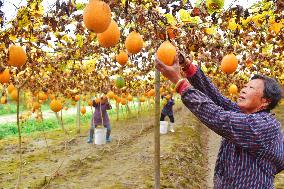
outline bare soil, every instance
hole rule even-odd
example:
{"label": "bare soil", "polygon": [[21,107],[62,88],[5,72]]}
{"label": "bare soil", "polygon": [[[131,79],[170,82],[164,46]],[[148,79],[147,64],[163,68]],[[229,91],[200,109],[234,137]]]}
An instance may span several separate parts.
{"label": "bare soil", "polygon": [[[78,189],[76,188],[93,189],[134,189],[153,188],[154,182],[154,136],[153,132],[154,124],[154,111],[150,108],[146,113],[127,115],[122,116],[119,121],[111,120],[113,142],[102,146],[86,143],[88,133],[89,125],[82,125],[82,133],[78,134],[71,128],[67,136],[60,130],[55,130],[47,132],[39,132],[23,138],[23,156],[24,162],[22,173],[21,188]],[[176,132],[161,135],[161,188],[204,189],[213,187],[213,176],[216,158],[219,149],[220,137],[205,127],[182,105],[176,105],[175,112],[176,124],[175,128]],[[19,170],[18,144],[17,137],[0,140],[0,189],[15,188],[17,183]],[[275,189],[284,189],[284,171],[276,176],[275,183]],[[277,117],[284,126],[284,110],[283,106],[275,110]]]}
{"label": "bare soil", "polygon": [[[44,133],[42,132],[23,138],[23,159],[24,163],[22,171],[21,188],[43,188],[58,189],[62,188],[66,189],[70,188],[96,188],[100,189],[115,188],[153,188],[154,179],[154,136],[153,132],[154,124],[154,114],[153,110],[149,110],[146,114],[141,113],[139,116],[133,114],[118,121],[111,120],[112,130],[112,142],[103,146],[86,143],[89,126],[84,124],[81,134],[76,134],[72,129],[67,136],[60,130],[56,130]],[[205,153],[205,145],[200,138],[204,131],[192,114],[181,105],[177,105],[175,111],[176,122],[175,133],[169,133],[165,135],[161,135],[161,188],[206,188],[206,179],[207,159]],[[19,169],[19,163],[17,143],[17,138],[8,138],[0,141],[0,188],[14,188],[17,184]]]}

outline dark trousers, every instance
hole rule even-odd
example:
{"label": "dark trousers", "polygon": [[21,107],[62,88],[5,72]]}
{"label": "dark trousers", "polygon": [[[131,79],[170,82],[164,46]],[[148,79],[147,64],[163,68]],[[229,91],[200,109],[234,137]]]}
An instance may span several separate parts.
{"label": "dark trousers", "polygon": [[160,121],[164,121],[166,116],[168,116],[170,120],[171,123],[174,123],[174,116],[173,115],[169,116],[170,115],[165,115],[161,113]]}

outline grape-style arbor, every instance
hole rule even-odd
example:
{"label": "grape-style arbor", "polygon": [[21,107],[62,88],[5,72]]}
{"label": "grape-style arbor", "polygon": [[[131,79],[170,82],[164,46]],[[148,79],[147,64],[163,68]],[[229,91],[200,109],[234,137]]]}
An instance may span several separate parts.
{"label": "grape-style arbor", "polygon": [[[266,1],[260,2],[248,9],[244,9],[240,6],[231,7],[227,10],[221,9],[224,3],[212,0],[197,2],[195,6],[188,1],[105,1],[109,8],[112,21],[110,25],[109,35],[104,37],[101,33],[95,33],[87,29],[83,21],[83,10],[89,8],[84,4],[71,1],[62,2],[58,1],[53,8],[45,12],[40,0],[28,1],[28,5],[19,9],[16,17],[3,27],[0,35],[1,41],[0,54],[2,74],[10,72],[10,80],[2,82],[5,87],[12,83],[18,88],[25,81],[24,89],[30,90],[34,93],[45,90],[58,96],[70,97],[74,95],[72,91],[82,94],[101,91],[105,93],[110,90],[116,91],[113,80],[117,74],[125,78],[125,84],[124,93],[143,94],[153,87],[153,61],[159,45],[165,40],[174,41],[178,48],[202,67],[221,88],[227,89],[228,82],[233,82],[239,86],[243,80],[247,80],[252,73],[261,73],[273,76],[283,81],[283,6],[280,2]],[[219,70],[222,57],[233,52],[237,57],[239,62],[237,71],[227,79],[227,75]],[[8,51],[13,45],[20,46],[26,53],[26,60],[24,65],[16,67],[9,63],[9,55]],[[126,40],[129,33],[135,33],[143,37],[141,50],[129,52],[125,44],[129,46],[137,43],[136,39]],[[15,59],[21,59],[19,53],[15,53]],[[101,15],[97,12],[97,18],[102,20]],[[112,39],[115,34],[116,38]]]}
{"label": "grape-style arbor", "polygon": [[[87,96],[90,105],[91,96],[95,94],[104,94],[124,105],[133,100],[133,96],[138,96],[142,103],[146,97],[152,98],[155,94],[154,88],[155,78],[154,61],[157,55],[165,64],[171,65],[177,49],[199,66],[225,94],[234,97],[242,86],[255,73],[268,75],[278,79],[284,86],[284,11],[284,5],[282,1],[262,0],[246,10],[241,6],[234,6],[224,10],[224,0],[198,0],[195,5],[186,0],[177,1],[173,0],[168,1],[142,0],[107,0],[103,1],[91,0],[87,4],[79,3],[74,0],[58,1],[48,9],[42,5],[42,0],[27,0],[27,7],[20,7],[15,18],[4,24],[2,9],[0,16],[1,29],[0,38],[0,62],[1,104],[7,103],[7,97],[19,102],[20,92],[30,93],[32,97],[31,107],[34,111],[49,98],[52,111],[59,112],[68,103],[67,99],[71,99],[74,103]],[[161,92],[174,93],[173,87],[167,87],[171,84],[165,78],[161,78]],[[83,106],[80,113],[85,114],[86,110]]]}

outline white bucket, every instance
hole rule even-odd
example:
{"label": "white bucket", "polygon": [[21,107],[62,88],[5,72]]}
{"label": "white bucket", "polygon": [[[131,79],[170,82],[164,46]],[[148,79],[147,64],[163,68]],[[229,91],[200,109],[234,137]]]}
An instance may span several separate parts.
{"label": "white bucket", "polygon": [[99,145],[106,144],[106,130],[107,132],[106,128],[96,128],[95,131],[95,144]]}
{"label": "white bucket", "polygon": [[160,121],[160,134],[167,134],[168,128],[168,122],[166,121]]}

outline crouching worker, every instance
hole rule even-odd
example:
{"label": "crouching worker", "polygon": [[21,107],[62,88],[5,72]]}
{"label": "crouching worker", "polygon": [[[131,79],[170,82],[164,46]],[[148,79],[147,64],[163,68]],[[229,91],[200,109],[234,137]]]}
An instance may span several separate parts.
{"label": "crouching worker", "polygon": [[166,98],[167,101],[162,110],[161,114],[160,121],[164,121],[166,116],[168,116],[170,120],[170,131],[173,132],[174,132],[174,120],[173,109],[173,105],[175,104],[171,94],[170,94],[166,96],[162,95],[161,97],[162,99]]}
{"label": "crouching worker", "polygon": [[111,130],[109,118],[107,111],[108,110],[109,110],[112,108],[106,96],[102,96],[104,97],[101,97],[100,102],[95,102],[97,101],[93,100],[93,106],[95,109],[95,111],[92,118],[90,130],[90,135],[88,141],[88,143],[93,143],[94,133],[94,129],[99,125],[104,125],[104,126],[107,130],[106,137],[106,141],[109,142],[111,141],[111,136],[110,138]]}

